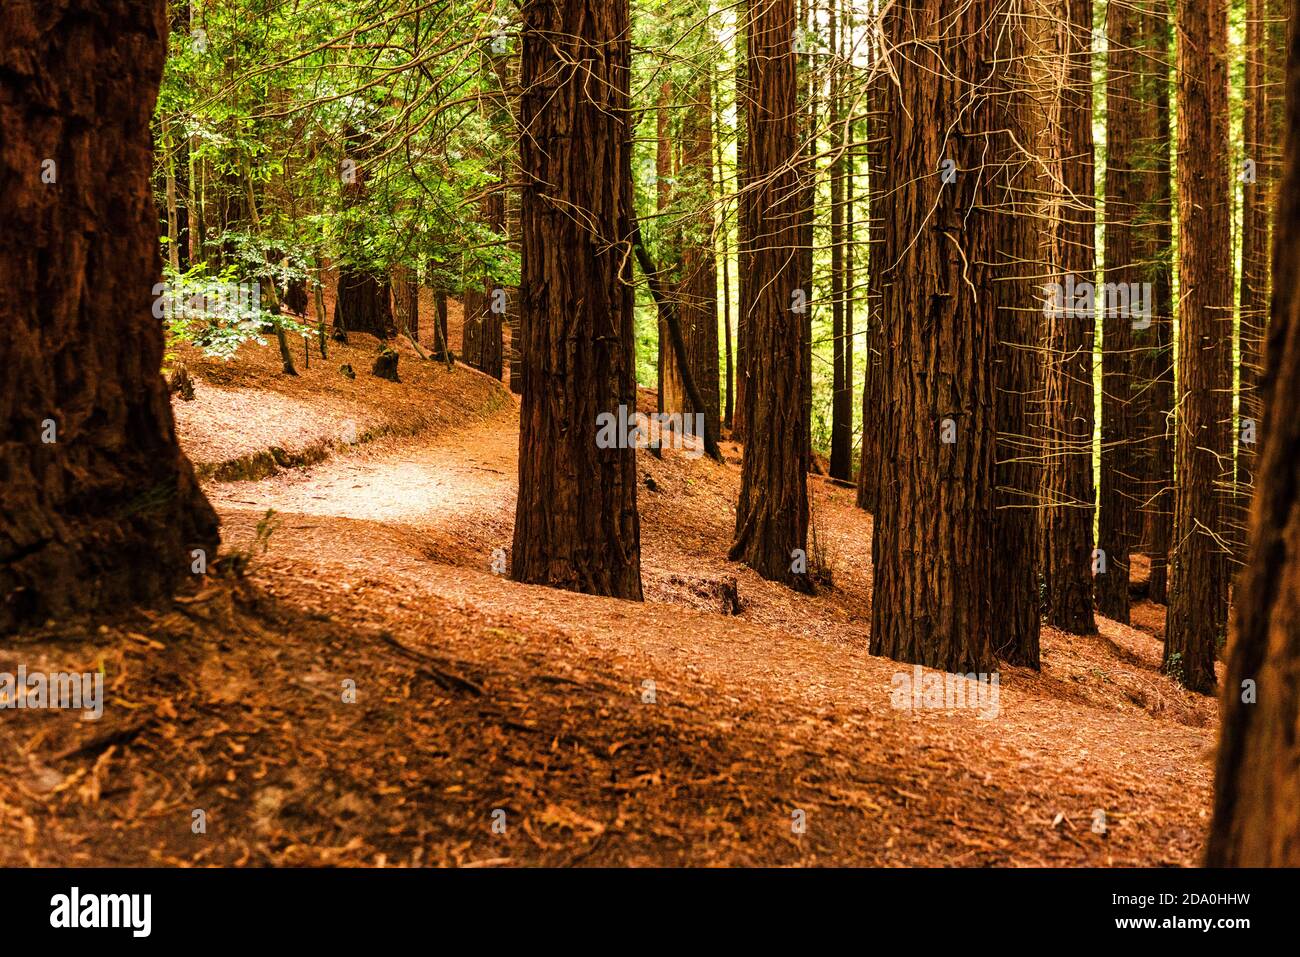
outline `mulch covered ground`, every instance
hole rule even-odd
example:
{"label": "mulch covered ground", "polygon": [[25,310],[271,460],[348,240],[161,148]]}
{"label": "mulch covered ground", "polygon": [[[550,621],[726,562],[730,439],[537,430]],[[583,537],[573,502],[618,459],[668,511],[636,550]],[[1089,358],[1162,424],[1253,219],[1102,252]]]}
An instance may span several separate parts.
{"label": "mulch covered ground", "polygon": [[[332,433],[341,410],[371,431],[362,443],[331,445],[315,464],[206,485],[222,518],[226,552],[249,566],[243,578],[214,576],[171,608],[62,625],[0,646],[0,670],[104,670],[111,692],[100,722],[51,711],[3,711],[0,740],[0,864],[314,864],[487,866],[533,864],[1191,865],[1197,862],[1208,814],[1217,707],[1160,676],[1159,606],[1138,604],[1132,628],[1103,620],[1097,637],[1044,632],[1044,671],[1003,670],[998,715],[985,721],[972,711],[900,710],[890,704],[894,674],[912,669],[868,655],[871,517],[853,507],[852,491],[814,478],[816,524],[831,584],[814,597],[795,594],[725,560],[740,477],[735,445],[723,465],[677,452],[639,456],[645,604],[630,603],[516,584],[493,571],[513,528],[517,401],[488,378],[460,367],[453,373],[403,351],[401,386],[369,378],[358,363],[371,344],[357,342],[356,380],[334,381],[343,355],[293,381],[280,376],[272,345],[224,367],[189,361],[202,405],[177,403],[183,441],[203,471],[274,447],[306,448]],[[206,832],[194,833],[195,810],[204,811]]]}

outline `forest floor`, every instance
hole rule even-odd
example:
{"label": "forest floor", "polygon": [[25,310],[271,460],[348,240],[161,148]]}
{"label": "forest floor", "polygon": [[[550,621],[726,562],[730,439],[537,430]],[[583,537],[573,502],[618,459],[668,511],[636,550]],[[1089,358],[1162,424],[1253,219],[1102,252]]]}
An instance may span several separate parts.
{"label": "forest floor", "polygon": [[[817,543],[832,580],[814,597],[798,595],[726,560],[739,484],[739,447],[727,443],[725,464],[672,451],[638,455],[644,604],[515,584],[493,569],[512,540],[518,401],[488,376],[421,360],[401,342],[400,385],[369,376],[375,341],[358,335],[294,379],[279,375],[274,346],[247,346],[226,366],[183,351],[198,391],[193,403],[176,402],[180,434],[221,517],[227,570],[169,608],[53,625],[0,646],[0,670],[104,670],[109,696],[103,719],[88,723],[65,711],[4,711],[0,727],[0,865],[1027,865],[1195,865],[1209,814],[1217,706],[1159,675],[1161,607],[1139,602],[1132,628],[1103,619],[1093,638],[1043,632],[1043,670],[1003,669],[997,713],[891,707],[891,680],[911,668],[869,655],[871,517],[853,506],[853,491],[813,478]],[[740,613],[722,598],[734,582]]]}

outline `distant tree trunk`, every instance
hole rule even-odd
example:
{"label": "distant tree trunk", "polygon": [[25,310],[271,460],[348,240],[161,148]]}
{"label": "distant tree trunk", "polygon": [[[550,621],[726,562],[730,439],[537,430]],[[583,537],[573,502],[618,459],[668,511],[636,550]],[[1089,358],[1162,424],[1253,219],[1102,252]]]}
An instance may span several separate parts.
{"label": "distant tree trunk", "polygon": [[[674,152],[669,111],[672,100],[672,84],[666,81],[660,85],[656,116],[656,208],[661,217],[663,236],[660,245],[663,250],[660,265],[664,272],[658,279],[666,294],[675,301],[679,299],[678,270],[681,243],[678,231],[672,228],[669,208],[673,200]],[[658,411],[665,412],[682,408],[684,404],[684,392],[681,377],[674,362],[669,333],[662,310],[658,313],[657,382]]]}
{"label": "distant tree trunk", "polygon": [[1143,438],[1139,446],[1138,462],[1141,500],[1142,550],[1149,556],[1151,568],[1146,597],[1157,602],[1167,601],[1168,563],[1173,531],[1173,332],[1174,312],[1171,252],[1173,244],[1172,217],[1170,76],[1172,36],[1167,6],[1159,0],[1152,0],[1144,7],[1149,68],[1149,94],[1155,105],[1150,164],[1152,198],[1150,216],[1156,238],[1150,275],[1153,286],[1152,328],[1146,336],[1148,345],[1137,353],[1135,376],[1146,385],[1140,418]]}
{"label": "distant tree trunk", "polygon": [[[720,232],[722,244],[723,283],[722,288],[722,316],[724,335],[725,375],[725,394],[722,418],[727,428],[731,428],[733,416],[733,387],[734,375],[730,288],[731,284],[730,258],[726,209],[724,204],[720,218]],[[721,101],[719,97],[714,112],[718,192],[719,196],[725,196],[726,190],[723,156],[723,144],[721,114]]]}
{"label": "distant tree trunk", "polygon": [[956,7],[944,0],[898,0],[884,9],[883,25],[894,72],[881,97],[887,158],[873,195],[881,199],[882,262],[888,265],[881,282],[882,401],[875,411],[880,418],[880,466],[874,527],[871,653],[953,672],[990,672],[994,668],[993,636],[1000,618],[989,565],[994,546],[995,360],[998,312],[991,264],[1002,241],[987,176],[992,134],[1000,120],[994,97],[985,93],[1000,31],[995,0],[980,0]]}
{"label": "distant tree trunk", "polygon": [[[675,393],[665,397],[664,412],[704,413],[709,431],[716,436],[719,428],[719,367],[717,296],[717,262],[713,244],[714,220],[712,209],[712,93],[706,78],[693,91],[691,107],[684,116],[681,137],[681,165],[677,173],[679,188],[701,211],[688,226],[688,231],[681,244],[681,278],[678,289],[679,317],[694,382],[706,404],[704,409],[696,409],[687,394],[682,376],[675,371],[670,381],[680,384]],[[669,347],[664,366],[676,371],[677,364]]]}
{"label": "distant tree trunk", "polygon": [[746,194],[750,177],[751,159],[749,153],[748,112],[747,106],[751,93],[749,76],[747,39],[751,21],[750,4],[755,0],[739,0],[736,8],[737,26],[735,33],[735,107],[737,146],[737,269],[738,305],[736,325],[734,405],[731,425],[733,440],[745,442],[748,412],[747,363],[746,358],[750,319],[747,311],[750,300],[747,291],[751,269],[753,246],[746,204],[750,201]]}
{"label": "distant tree trunk", "polygon": [[405,266],[394,266],[391,271],[393,282],[392,296],[393,300],[395,324],[399,332],[405,333],[418,343],[419,335],[419,284],[412,270]]}
{"label": "distant tree trunk", "polygon": [[392,338],[395,330],[390,301],[390,289],[388,279],[369,270],[359,270],[345,263],[339,263],[339,276],[333,321],[335,338],[341,338],[352,332],[367,333],[382,339]]}
{"label": "distant tree trunk", "polygon": [[1300,460],[1300,419],[1294,412],[1295,396],[1300,395],[1300,295],[1300,150],[1300,63],[1294,56],[1300,38],[1300,19],[1293,5],[1287,45],[1292,52],[1287,68],[1285,167],[1278,193],[1268,354],[1262,399],[1269,428],[1262,436],[1251,519],[1249,558],[1235,593],[1233,634],[1222,702],[1223,711],[1215,783],[1215,806],[1207,849],[1208,866],[1300,867],[1300,745],[1295,732],[1300,723],[1300,687],[1294,679],[1300,667],[1300,564],[1294,544],[1300,534],[1300,487],[1295,480],[1296,463]]}
{"label": "distant tree trunk", "polygon": [[883,292],[882,278],[891,265],[885,260],[883,216],[887,200],[882,191],[885,175],[885,107],[890,79],[879,67],[880,51],[874,43],[868,51],[873,65],[867,89],[866,145],[868,217],[866,222],[869,264],[867,282],[867,327],[865,339],[865,368],[862,399],[862,429],[856,505],[874,515],[877,509],[880,456],[880,425],[883,408],[883,386],[881,360],[884,348],[882,312]]}
{"label": "distant tree trunk", "polygon": [[[851,253],[845,241],[845,189],[847,170],[845,127],[846,118],[842,86],[841,71],[838,67],[832,72],[829,108],[831,119],[831,144],[834,151],[830,169],[831,231],[832,360],[831,449],[829,469],[831,477],[848,481],[852,476],[852,436],[853,432],[852,369],[846,362],[847,354],[846,314],[848,310],[846,287],[846,260]],[[838,0],[832,0],[829,16],[832,49],[843,55],[840,22],[836,8]]]}
{"label": "distant tree trunk", "polygon": [[804,186],[797,170],[799,115],[795,53],[792,41],[797,23],[793,0],[750,0],[747,24],[748,74],[752,79],[746,99],[747,159],[750,165],[745,178],[752,187],[743,194],[741,208],[752,245],[741,307],[749,330],[741,375],[748,380],[746,396],[748,422],[735,534],[729,558],[749,564],[764,577],[804,591],[813,590],[806,566],[808,505],[803,382],[807,350],[805,317],[794,309],[803,279],[798,249],[803,243]]}
{"label": "distant tree trunk", "polygon": [[448,333],[448,307],[447,296],[444,291],[438,290],[435,295],[434,346],[434,356],[447,363],[450,368],[453,359],[449,344]]}
{"label": "distant tree trunk", "polygon": [[1093,466],[1093,350],[1095,317],[1086,301],[1075,303],[1070,289],[1096,281],[1094,246],[1095,213],[1094,204],[1091,57],[1091,0],[1064,0],[1048,4],[1040,13],[1047,76],[1038,98],[1048,109],[1041,147],[1050,158],[1052,171],[1041,248],[1049,283],[1060,287],[1063,297],[1045,309],[1044,447],[1046,454],[1043,471],[1042,568],[1046,622],[1065,631],[1082,634],[1096,631],[1092,606],[1094,489]]}
{"label": "distant tree trunk", "polygon": [[158,600],[191,578],[197,561],[216,559],[218,523],[177,443],[167,388],[160,373],[164,345],[161,324],[150,312],[151,288],[161,275],[155,207],[151,190],[150,124],[167,48],[167,6],[160,0],[130,4],[69,0],[60,4],[9,4],[0,36],[0,178],[0,286],[4,291],[5,333],[0,338],[0,598],[0,634],[80,612],[104,613],[123,604]]}
{"label": "distant tree trunk", "polygon": [[629,115],[630,35],[628,0],[610,0],[588,7],[559,0],[529,0],[523,7],[521,126],[530,133],[521,139],[522,201],[521,349],[523,369],[518,490],[511,573],[515,580],[629,599],[641,600],[639,525],[636,503],[636,452],[626,441],[600,442],[598,416],[636,413],[631,256],[626,246],[633,221]]}
{"label": "distant tree trunk", "polygon": [[[803,294],[805,305],[799,315],[803,322],[803,344],[801,393],[803,406],[801,416],[804,469],[811,469],[813,464],[812,439],[812,411],[813,389],[812,361],[813,343],[813,314],[812,301],[816,298],[814,286],[814,222],[816,202],[817,149],[817,118],[820,92],[810,44],[809,51],[796,61],[796,68],[799,72],[799,87],[805,99],[798,136],[803,145],[803,157],[796,167],[800,182],[799,287]],[[800,18],[808,37],[817,37],[820,31],[813,0],[799,0]]]}
{"label": "distant tree trunk", "polygon": [[[338,265],[338,282],[334,312],[333,333],[335,338],[345,341],[348,333],[355,332],[367,333],[383,340],[392,337],[395,331],[391,308],[389,280],[387,276],[376,274],[373,270],[343,258]],[[343,137],[348,149],[340,168],[344,206],[358,206],[365,202],[367,195],[366,171],[363,165],[371,147],[362,134],[350,128]]]}
{"label": "distant tree trunk", "polygon": [[1217,539],[1222,535],[1222,489],[1231,486],[1230,352],[1233,298],[1231,261],[1224,251],[1231,249],[1228,120],[1226,0],[1187,0],[1178,7],[1179,53],[1179,129],[1178,163],[1180,240],[1179,399],[1177,406],[1175,543],[1163,669],[1193,691],[1208,693],[1214,689],[1216,647],[1226,630],[1227,592],[1226,557]]}
{"label": "distant tree trunk", "polygon": [[1248,0],[1247,9],[1242,139],[1245,162],[1242,172],[1242,269],[1239,287],[1239,423],[1236,432],[1236,477],[1230,521],[1226,523],[1232,540],[1234,565],[1240,566],[1245,560],[1246,531],[1256,463],[1256,448],[1263,424],[1258,389],[1262,369],[1265,329],[1270,291],[1270,222],[1281,148],[1285,27],[1284,6],[1288,0]]}
{"label": "distant tree trunk", "polygon": [[[1146,275],[1140,223],[1149,195],[1150,170],[1146,167],[1143,114],[1155,114],[1145,79],[1152,52],[1144,46],[1144,12],[1138,4],[1114,3],[1107,6],[1106,166],[1105,179],[1105,288],[1141,290]],[[1135,369],[1140,311],[1112,307],[1121,300],[1102,294],[1096,304],[1102,319],[1102,391],[1100,497],[1098,547],[1105,554],[1105,565],[1093,579],[1097,609],[1108,618],[1129,623],[1129,569],[1139,489],[1136,453],[1140,439],[1137,407],[1147,384],[1137,378]],[[1131,307],[1134,296],[1125,294],[1123,302]],[[1146,339],[1154,339],[1154,330],[1148,329]]]}

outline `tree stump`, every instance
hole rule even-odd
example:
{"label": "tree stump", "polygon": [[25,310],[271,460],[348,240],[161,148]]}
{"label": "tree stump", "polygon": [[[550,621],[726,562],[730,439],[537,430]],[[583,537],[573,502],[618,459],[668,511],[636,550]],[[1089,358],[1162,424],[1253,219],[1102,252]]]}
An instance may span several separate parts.
{"label": "tree stump", "polygon": [[372,375],[394,382],[400,382],[397,371],[399,354],[394,350],[385,346],[376,358],[371,371]]}
{"label": "tree stump", "polygon": [[174,368],[168,380],[169,392],[177,395],[182,401],[192,401],[195,396],[193,383],[183,362],[178,362]]}

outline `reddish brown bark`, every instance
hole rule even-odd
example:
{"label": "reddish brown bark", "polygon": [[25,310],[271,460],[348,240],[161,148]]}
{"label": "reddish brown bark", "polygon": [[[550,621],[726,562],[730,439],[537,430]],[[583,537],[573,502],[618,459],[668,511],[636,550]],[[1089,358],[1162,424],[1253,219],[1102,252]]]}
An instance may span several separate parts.
{"label": "reddish brown bark", "polygon": [[521,141],[522,192],[521,235],[523,250],[520,324],[523,373],[518,490],[511,572],[516,580],[638,600],[641,596],[635,448],[597,446],[598,416],[635,410],[631,252],[628,246],[633,221],[629,122],[630,38],[627,0],[530,0],[523,7],[521,125],[530,132]]}
{"label": "reddish brown bark", "polygon": [[161,268],[150,179],[150,122],[167,46],[166,3],[119,0],[55,0],[7,4],[0,39],[0,173],[7,186],[0,193],[0,311],[8,323],[0,342],[0,627],[0,634],[53,617],[163,597],[192,576],[197,548],[210,563],[217,553],[217,521],[177,443],[170,405],[162,375],[163,331],[150,309]]}
{"label": "reddish brown bark", "polygon": [[741,205],[751,249],[741,308],[748,331],[741,373],[747,382],[744,402],[748,421],[735,535],[729,556],[750,565],[763,576],[802,590],[812,590],[806,555],[808,519],[806,417],[804,386],[808,347],[805,314],[795,311],[803,285],[801,246],[804,240],[804,184],[798,172],[800,115],[797,100],[794,38],[796,21],[793,0],[750,0],[747,27],[748,73],[752,79],[746,101],[748,183]]}
{"label": "reddish brown bark", "polygon": [[1232,269],[1224,250],[1231,248],[1228,152],[1227,19],[1225,0],[1191,0],[1178,8],[1179,46],[1178,86],[1180,267],[1179,352],[1176,452],[1175,536],[1163,668],[1191,690],[1208,693],[1214,689],[1216,648],[1226,631],[1227,593],[1226,556],[1221,545],[1224,490],[1231,485],[1230,347],[1232,340]]}

